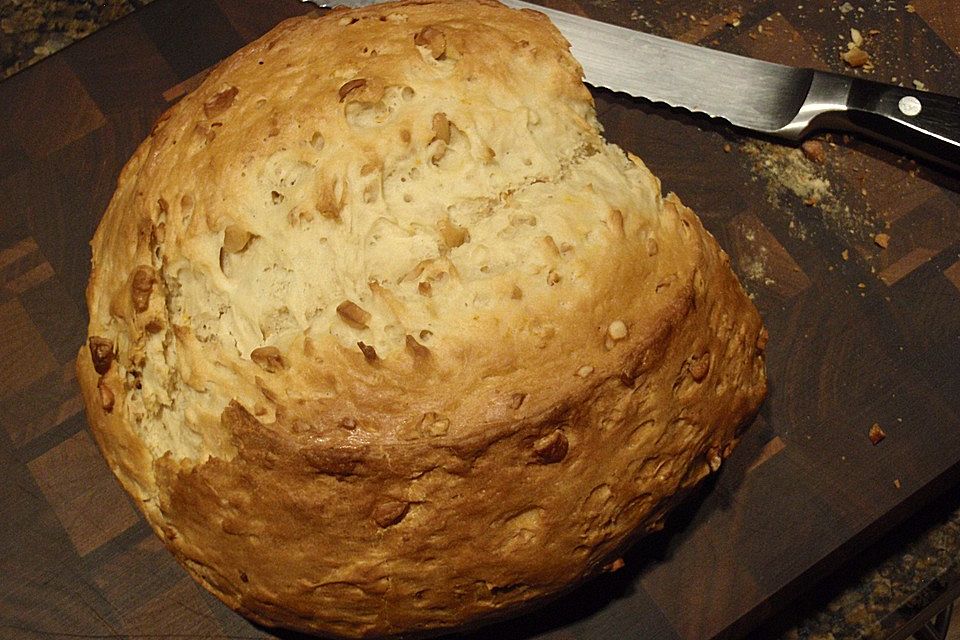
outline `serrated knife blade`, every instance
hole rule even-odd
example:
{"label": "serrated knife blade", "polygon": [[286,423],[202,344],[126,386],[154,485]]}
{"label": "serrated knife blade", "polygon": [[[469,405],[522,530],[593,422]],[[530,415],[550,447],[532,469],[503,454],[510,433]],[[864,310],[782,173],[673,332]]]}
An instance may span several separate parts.
{"label": "serrated knife blade", "polygon": [[[797,142],[815,129],[826,128],[844,130],[866,135],[953,169],[960,167],[960,99],[826,72],[783,65],[684,43],[517,0],[501,0],[509,7],[539,11],[546,14],[570,43],[573,56],[581,63],[587,84],[725,120],[736,127]],[[371,0],[338,0],[337,4],[356,8],[377,3]],[[306,0],[325,8],[331,5],[317,0]]]}
{"label": "serrated knife blade", "polygon": [[571,52],[584,68],[585,79],[589,84],[723,119],[739,127],[793,138],[800,134],[795,122],[813,81],[812,71],[757,60],[683,43],[516,0],[505,0],[508,6],[538,10],[547,15],[571,44]]}

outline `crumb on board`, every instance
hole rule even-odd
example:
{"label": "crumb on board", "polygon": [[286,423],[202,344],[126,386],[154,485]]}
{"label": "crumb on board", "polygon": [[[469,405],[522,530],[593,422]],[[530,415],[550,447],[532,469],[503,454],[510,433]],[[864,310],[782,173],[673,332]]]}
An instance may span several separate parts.
{"label": "crumb on board", "polygon": [[[824,153],[824,163],[809,160],[803,149],[759,141],[749,141],[740,145],[739,150],[752,161],[754,174],[765,186],[769,205],[786,215],[790,235],[801,240],[808,240],[808,234],[816,232],[817,223],[822,222],[827,231],[844,240],[842,244],[867,242],[872,244],[874,234],[883,230],[880,226],[882,222],[868,202],[860,201],[861,187],[848,184],[843,178],[842,173],[849,175],[863,169],[858,155],[833,144],[833,138],[825,136],[819,141]],[[839,176],[835,186],[832,181],[835,175]]]}
{"label": "crumb on board", "polygon": [[898,478],[893,481],[893,486],[897,489],[901,489],[902,483],[901,485],[901,480]]}
{"label": "crumb on board", "polygon": [[617,558],[602,568],[606,572],[614,572],[618,571],[624,567],[625,563],[622,557],[621,558]]}
{"label": "crumb on board", "polygon": [[757,152],[759,152],[758,171],[770,178],[773,183],[784,188],[802,200],[813,198],[817,203],[822,202],[830,193],[831,186],[830,181],[816,172],[802,150],[766,143],[757,143]]}
{"label": "crumb on board", "polygon": [[885,439],[886,435],[884,431],[878,423],[873,423],[869,430],[869,438],[871,442],[874,446],[878,445],[881,441]]}
{"label": "crumb on board", "polygon": [[843,249],[841,253],[841,256],[844,261],[848,261],[849,259],[849,250],[847,249]]}
{"label": "crumb on board", "polygon": [[873,239],[875,244],[883,249],[887,249],[889,246],[890,238],[889,234],[884,233],[880,232],[875,234]]}
{"label": "crumb on board", "polygon": [[806,158],[811,161],[822,165],[826,159],[825,151],[822,143],[817,140],[807,140],[802,143],[801,148]]}
{"label": "crumb on board", "polygon": [[855,46],[840,54],[841,59],[849,66],[853,68],[867,68],[871,61],[869,54],[864,51],[857,46]]}
{"label": "crumb on board", "polygon": [[[850,28],[850,40],[846,44],[846,50],[840,52],[840,57],[850,68],[861,68],[865,71],[872,71],[874,68],[874,63],[869,53],[862,48],[866,43],[866,39],[861,31],[856,28]],[[869,36],[880,32],[874,29],[866,31]]]}

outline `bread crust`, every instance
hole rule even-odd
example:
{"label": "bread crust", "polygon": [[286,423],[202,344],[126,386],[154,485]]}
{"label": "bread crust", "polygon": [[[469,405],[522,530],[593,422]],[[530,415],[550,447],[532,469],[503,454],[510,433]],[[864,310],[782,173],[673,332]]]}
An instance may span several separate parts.
{"label": "bread crust", "polygon": [[[669,507],[726,459],[766,392],[763,352],[767,332],[715,241],[676,196],[660,197],[659,184],[639,161],[602,142],[580,69],[561,36],[539,12],[514,12],[493,1],[407,1],[287,21],[218,65],[201,87],[167,112],[127,165],[93,242],[93,267],[87,292],[91,342],[80,349],[76,365],[91,428],[108,464],[175,557],[198,582],[238,612],[262,624],[345,638],[431,633],[480,623],[558,594],[600,570],[636,536],[659,528]],[[357,232],[374,210],[396,211],[390,167],[398,165],[388,140],[420,147],[418,199],[434,197],[438,176],[512,175],[511,152],[529,150],[530,174],[501,191],[468,226],[457,209],[434,215],[437,256],[409,282],[390,272],[402,251],[370,249],[358,283],[349,256],[364,252]],[[285,176],[261,205],[240,173],[268,174],[266,156],[288,151],[296,140],[321,160],[298,181],[311,187],[305,196]],[[537,245],[488,242],[485,219],[513,220],[530,211],[551,235],[537,237]],[[231,257],[270,255],[277,272],[302,243],[305,253],[288,264],[307,273],[306,280],[254,280]],[[311,320],[297,306],[314,280],[337,292]],[[526,127],[532,143],[495,135],[522,107],[538,114]],[[323,241],[355,244],[310,258],[313,229],[332,229]],[[530,247],[500,271],[489,254],[503,246]],[[283,236],[264,211],[288,206]],[[316,205],[310,221],[289,206],[300,200]],[[381,189],[367,200],[364,178],[379,175]],[[467,99],[477,83],[490,103]],[[534,91],[529,86],[533,67],[544,73]],[[251,341],[242,330],[252,322],[261,328]],[[447,87],[453,98],[441,105],[437,87]],[[426,274],[440,262],[446,270],[433,281]]]}

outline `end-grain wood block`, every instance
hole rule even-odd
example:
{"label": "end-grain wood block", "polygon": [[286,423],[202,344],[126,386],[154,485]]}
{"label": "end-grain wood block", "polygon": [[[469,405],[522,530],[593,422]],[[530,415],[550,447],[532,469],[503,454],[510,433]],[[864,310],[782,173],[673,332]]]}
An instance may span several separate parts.
{"label": "end-grain wood block", "polygon": [[735,41],[738,48],[746,55],[759,59],[786,65],[815,68],[821,70],[829,70],[828,65],[820,58],[803,33],[799,30],[780,12],[776,11],[758,22],[755,26],[743,30]]}
{"label": "end-grain wood block", "polygon": [[746,282],[747,289],[759,285],[780,298],[788,298],[805,290],[810,286],[810,280],[793,258],[757,216],[745,213],[737,216],[729,222],[731,250],[736,257],[736,270]]}
{"label": "end-grain wood block", "polygon": [[183,576],[178,582],[153,598],[120,613],[122,619],[120,631],[131,638],[142,637],[177,637],[210,638],[223,637],[223,631],[209,610],[197,584],[187,576]]}
{"label": "end-grain wood block", "polygon": [[926,24],[938,34],[941,39],[955,51],[960,51],[960,14],[957,10],[955,0],[913,0],[911,3],[917,16],[924,20]]}
{"label": "end-grain wood block", "polygon": [[28,463],[31,473],[73,544],[79,555],[83,556],[116,536],[137,522],[138,517],[107,467],[88,432],[82,431]]}
{"label": "end-grain wood block", "polygon": [[45,63],[43,74],[30,69],[7,80],[18,89],[11,93],[11,98],[0,102],[0,138],[7,138],[17,143],[30,158],[40,158],[51,154],[103,125],[106,119],[73,71],[62,57],[55,56]]}
{"label": "end-grain wood block", "polygon": [[146,527],[146,537],[126,546],[107,544],[105,550],[106,559],[90,570],[92,582],[117,611],[130,611],[136,609],[159,593],[163,593],[184,579],[185,574],[159,539]]}
{"label": "end-grain wood block", "polygon": [[38,281],[37,273],[43,273],[45,278],[53,275],[52,269],[43,256],[35,239],[29,236],[0,250],[0,285],[5,293],[15,295],[29,288],[29,283]]}
{"label": "end-grain wood block", "polygon": [[960,292],[960,261],[958,261],[943,271],[945,276]]}
{"label": "end-grain wood block", "polygon": [[[227,18],[215,2],[155,2],[145,10],[134,14],[133,19],[138,20],[146,37],[150,40],[173,71],[178,81],[183,80],[217,63],[244,45],[245,41],[235,31]],[[158,87],[161,91],[168,87]]]}
{"label": "end-grain wood block", "polygon": [[895,284],[918,268],[927,263],[938,253],[934,250],[926,247],[914,247],[905,253],[897,260],[879,272],[879,277],[886,285],[891,286]]}
{"label": "end-grain wood block", "polygon": [[303,14],[316,15],[320,13],[318,8],[309,3],[279,2],[275,0],[249,0],[239,3],[228,0],[217,0],[216,4],[226,17],[234,31],[246,42],[254,40],[268,31],[281,21],[287,18]]}
{"label": "end-grain wood block", "polygon": [[[56,638],[119,638],[116,627],[109,621],[110,612],[102,598],[70,561],[57,554],[49,554],[42,557],[47,570],[39,571],[27,565],[32,559],[24,557],[5,557],[0,567],[2,578],[0,582],[0,637],[12,640],[44,640]],[[31,547],[30,552],[37,552],[36,547]]]}
{"label": "end-grain wood block", "polygon": [[154,43],[149,39],[137,19],[126,19],[112,25],[109,31],[96,34],[98,55],[93,59],[74,49],[66,49],[63,54],[74,73],[99,109],[111,120],[123,116],[123,112],[130,109],[142,109],[146,103],[161,104],[155,93],[155,87],[176,83],[177,77]]}
{"label": "end-grain wood block", "polygon": [[57,368],[57,364],[32,320],[16,298],[0,303],[0,398],[4,398],[26,388],[46,374]]}
{"label": "end-grain wood block", "polygon": [[28,387],[0,400],[0,417],[14,446],[22,447],[54,429],[84,410],[75,375],[75,363],[71,360],[43,376]]}

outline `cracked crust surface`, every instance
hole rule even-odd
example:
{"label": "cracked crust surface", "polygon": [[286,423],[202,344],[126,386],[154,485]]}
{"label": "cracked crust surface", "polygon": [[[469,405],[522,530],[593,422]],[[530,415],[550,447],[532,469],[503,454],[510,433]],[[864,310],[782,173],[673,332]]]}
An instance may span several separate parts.
{"label": "cracked crust surface", "polygon": [[159,535],[193,577],[233,608],[264,624],[350,637],[425,632],[477,623],[562,591],[598,570],[636,536],[656,528],[675,499],[719,466],[765,394],[763,326],[712,237],[675,196],[661,197],[659,183],[639,160],[603,140],[580,70],[565,41],[541,13],[509,10],[494,2],[439,1],[390,4],[287,21],[219,65],[198,89],[166,113],[130,161],[93,241],[89,341],[78,354],[78,372],[91,425],[105,458]]}

